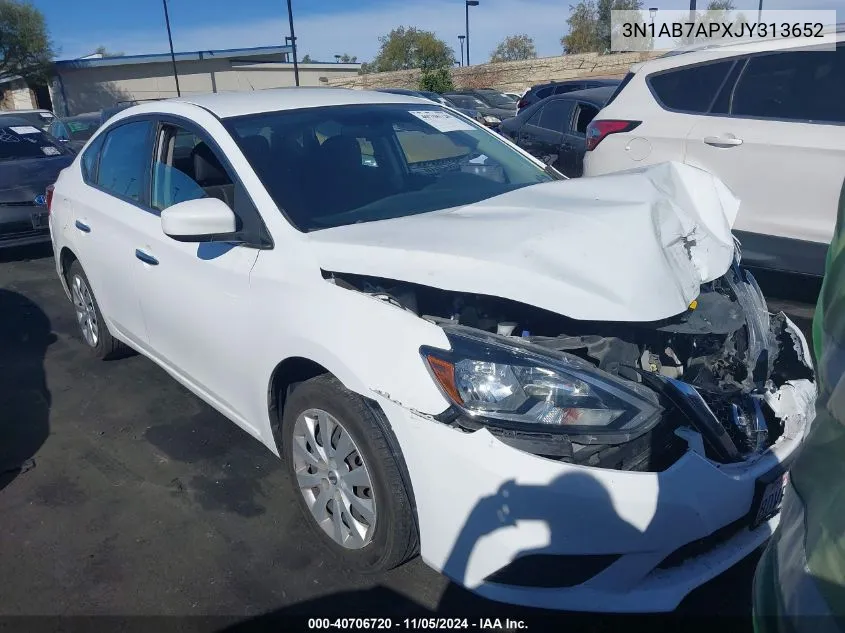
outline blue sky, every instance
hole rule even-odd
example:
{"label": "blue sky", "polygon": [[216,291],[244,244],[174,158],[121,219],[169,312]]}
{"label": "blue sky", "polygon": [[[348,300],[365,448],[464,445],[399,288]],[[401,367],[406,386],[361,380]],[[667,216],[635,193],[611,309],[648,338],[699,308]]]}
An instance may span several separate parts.
{"label": "blue sky", "polygon": [[[293,0],[295,24],[300,56],[309,53],[314,59],[333,60],[334,54],[348,53],[362,60],[370,60],[378,50],[378,37],[396,26],[405,25],[432,30],[459,52],[458,35],[464,31],[464,0]],[[128,54],[167,52],[168,48],[161,0],[30,0],[45,14],[60,60],[88,54],[99,45]],[[289,35],[285,0],[168,0],[175,50],[188,51],[281,44],[285,35]],[[486,61],[496,44],[509,34],[525,33],[534,38],[539,56],[561,55],[560,37],[566,33],[570,5],[578,0],[480,0],[480,6],[471,9],[472,62]],[[766,9],[845,9],[845,0],[764,0]],[[689,6],[687,0],[646,0],[645,6],[666,9],[681,9]],[[738,8],[756,8],[757,0],[734,0]]]}

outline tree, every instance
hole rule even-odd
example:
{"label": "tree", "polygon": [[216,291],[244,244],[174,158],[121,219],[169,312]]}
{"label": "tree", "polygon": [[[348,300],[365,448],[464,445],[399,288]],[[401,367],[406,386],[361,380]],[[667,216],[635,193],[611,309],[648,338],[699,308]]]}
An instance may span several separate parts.
{"label": "tree", "polygon": [[535,45],[533,39],[525,34],[507,36],[496,48],[491,55],[491,62],[499,62],[523,60],[536,58],[537,56]]}
{"label": "tree", "polygon": [[53,55],[52,45],[49,39],[43,14],[32,5],[14,0],[0,0],[0,79],[16,76],[20,76],[29,81],[36,82],[46,80]]}
{"label": "tree", "polygon": [[343,63],[357,63],[357,56],[351,56],[345,53],[340,56],[340,62]]}
{"label": "tree", "polygon": [[735,10],[735,6],[732,0],[711,0],[707,7],[707,11],[731,11]]}
{"label": "tree", "polygon": [[117,57],[124,56],[123,52],[108,52],[105,46],[99,46],[94,50],[95,54],[99,54],[103,57]]}
{"label": "tree", "polygon": [[455,62],[454,51],[443,41],[439,39],[431,32],[417,29],[413,27],[399,27],[394,29],[388,34],[379,38],[380,46],[379,52],[373,61],[368,66],[368,72],[380,72],[419,68],[424,70],[445,67],[451,67]]}
{"label": "tree", "polygon": [[313,63],[314,60],[310,57],[310,54],[305,54],[305,55],[301,60],[302,63]]}
{"label": "tree", "polygon": [[577,5],[571,8],[570,16],[567,20],[570,30],[569,34],[560,39],[566,54],[570,54],[590,52],[609,52],[611,48],[612,24],[612,11],[641,11],[643,4],[642,0],[581,0]]}
{"label": "tree", "polygon": [[419,90],[434,92],[441,94],[453,91],[455,88],[449,69],[445,67],[433,68],[423,70],[419,83]]}

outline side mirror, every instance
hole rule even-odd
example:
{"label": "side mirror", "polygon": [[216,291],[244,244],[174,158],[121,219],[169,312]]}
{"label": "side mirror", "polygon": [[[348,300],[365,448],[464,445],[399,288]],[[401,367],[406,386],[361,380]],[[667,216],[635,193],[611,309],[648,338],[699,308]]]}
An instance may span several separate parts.
{"label": "side mirror", "polygon": [[236,216],[226,203],[216,198],[201,198],[181,202],[171,206],[161,212],[161,225],[164,233],[175,240],[185,242],[206,242],[215,240],[222,241],[236,232]]}

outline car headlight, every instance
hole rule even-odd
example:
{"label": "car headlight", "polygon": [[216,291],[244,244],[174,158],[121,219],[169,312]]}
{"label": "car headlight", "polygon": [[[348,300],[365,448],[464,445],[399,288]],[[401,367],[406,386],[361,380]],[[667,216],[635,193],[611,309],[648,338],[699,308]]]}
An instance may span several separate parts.
{"label": "car headlight", "polygon": [[662,408],[655,393],[642,385],[616,378],[575,356],[509,338],[483,333],[459,326],[444,326],[452,348],[448,351],[427,347],[421,348],[421,353],[440,389],[461,413],[489,425],[530,432],[563,433],[585,444],[609,444],[628,441],[652,428],[659,421]]}
{"label": "car headlight", "polygon": [[493,125],[501,123],[501,119],[497,117],[489,115],[484,115],[483,119],[485,123]]}

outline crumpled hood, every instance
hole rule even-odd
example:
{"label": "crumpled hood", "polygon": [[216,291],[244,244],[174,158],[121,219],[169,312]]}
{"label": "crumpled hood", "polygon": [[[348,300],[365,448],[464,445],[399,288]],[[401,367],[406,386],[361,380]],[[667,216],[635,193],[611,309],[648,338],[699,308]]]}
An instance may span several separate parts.
{"label": "crumpled hood", "polygon": [[731,231],[740,203],[720,180],[704,171],[678,163],[664,163],[655,166],[598,177],[559,181],[526,187],[470,205],[406,217],[333,228],[307,234],[321,269],[406,281],[442,289],[502,297],[542,308],[576,319],[614,321],[654,321],[680,314],[699,295],[700,285],[726,273],[735,256],[735,243]]}

